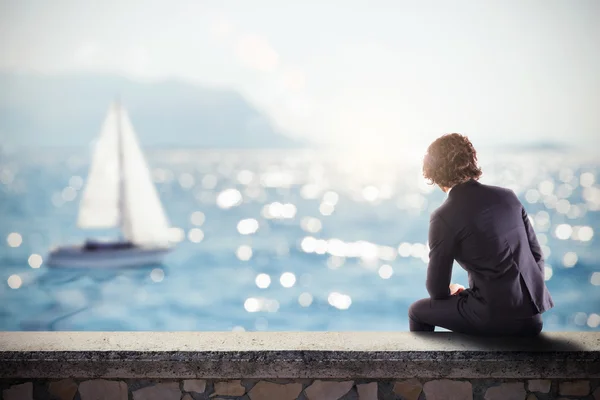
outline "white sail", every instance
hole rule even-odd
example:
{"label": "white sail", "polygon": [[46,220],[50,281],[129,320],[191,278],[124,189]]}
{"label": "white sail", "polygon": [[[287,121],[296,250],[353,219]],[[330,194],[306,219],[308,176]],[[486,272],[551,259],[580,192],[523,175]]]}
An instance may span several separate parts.
{"label": "white sail", "polygon": [[119,198],[119,189],[120,169],[118,155],[118,108],[117,104],[111,104],[100,134],[95,145],[90,169],[80,205],[78,219],[78,227],[90,229],[118,227],[120,221]]}
{"label": "white sail", "polygon": [[121,228],[125,237],[134,243],[148,245],[168,245],[168,230],[169,224],[143,154],[141,150],[131,123],[125,109],[121,107],[119,111],[120,121],[122,174],[123,180],[122,206],[121,213]]}

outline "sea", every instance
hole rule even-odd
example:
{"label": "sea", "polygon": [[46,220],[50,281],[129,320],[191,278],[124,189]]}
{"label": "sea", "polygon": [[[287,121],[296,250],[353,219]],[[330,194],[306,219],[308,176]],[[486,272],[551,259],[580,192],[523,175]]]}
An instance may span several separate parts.
{"label": "sea", "polygon": [[[407,331],[407,309],[412,302],[427,296],[425,280],[428,258],[427,234],[430,213],[444,201],[446,194],[421,177],[421,155],[402,150],[390,157],[362,157],[330,150],[252,150],[150,149],[145,154],[171,227],[169,235],[174,247],[162,264],[115,270],[57,269],[47,266],[48,251],[57,246],[81,243],[88,238],[118,238],[119,230],[85,231],[76,226],[79,203],[86,181],[91,154],[89,149],[25,149],[0,152],[0,331]],[[490,151],[478,154],[484,172],[480,182],[512,188],[518,194],[529,215],[546,258],[545,279],[556,306],[543,315],[546,331],[599,331],[600,320],[600,164],[593,154],[586,156],[575,150],[552,150]],[[467,274],[455,263],[452,281],[467,286]]]}

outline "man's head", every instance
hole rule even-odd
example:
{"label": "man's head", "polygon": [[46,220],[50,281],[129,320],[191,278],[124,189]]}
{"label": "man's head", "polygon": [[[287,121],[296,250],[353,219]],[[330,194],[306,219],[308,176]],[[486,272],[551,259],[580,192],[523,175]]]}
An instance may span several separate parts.
{"label": "man's head", "polygon": [[456,185],[471,179],[478,179],[482,173],[481,169],[477,165],[477,160],[476,151],[467,137],[456,133],[444,135],[434,141],[428,148],[423,163],[423,176],[442,188],[451,188]]}

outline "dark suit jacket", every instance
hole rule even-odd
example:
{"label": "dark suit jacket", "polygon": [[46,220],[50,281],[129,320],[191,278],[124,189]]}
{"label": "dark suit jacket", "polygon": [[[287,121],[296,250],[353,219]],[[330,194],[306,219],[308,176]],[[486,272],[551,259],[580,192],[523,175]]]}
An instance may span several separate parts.
{"label": "dark suit jacket", "polygon": [[482,184],[474,179],[453,187],[444,203],[431,214],[429,236],[430,251],[426,287],[432,299],[442,299],[450,296],[449,287],[454,259],[468,272],[469,288],[459,294],[465,298],[458,306],[466,316],[480,321],[498,317],[526,318],[553,308],[553,301],[546,287],[544,279],[544,261],[541,249],[524,208],[514,192],[508,189]]}

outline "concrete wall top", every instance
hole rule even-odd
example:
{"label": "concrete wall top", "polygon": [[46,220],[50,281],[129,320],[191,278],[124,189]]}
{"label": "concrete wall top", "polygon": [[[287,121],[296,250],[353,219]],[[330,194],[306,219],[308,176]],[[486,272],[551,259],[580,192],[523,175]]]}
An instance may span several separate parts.
{"label": "concrete wall top", "polygon": [[432,378],[558,378],[600,378],[600,332],[546,332],[535,338],[480,338],[449,332],[421,333],[397,332],[270,332],[253,333],[213,332],[0,332],[0,378],[59,378],[63,377],[94,378],[262,378],[317,378],[321,379],[376,378],[380,379],[413,377]]}

